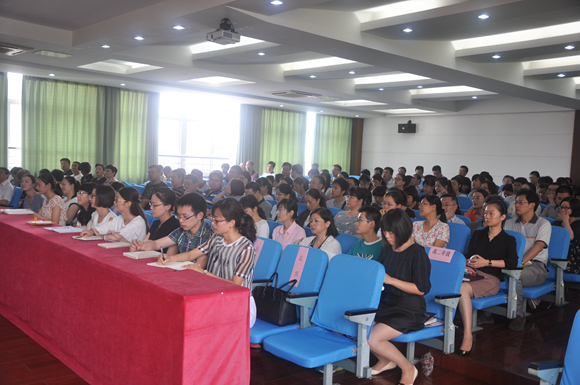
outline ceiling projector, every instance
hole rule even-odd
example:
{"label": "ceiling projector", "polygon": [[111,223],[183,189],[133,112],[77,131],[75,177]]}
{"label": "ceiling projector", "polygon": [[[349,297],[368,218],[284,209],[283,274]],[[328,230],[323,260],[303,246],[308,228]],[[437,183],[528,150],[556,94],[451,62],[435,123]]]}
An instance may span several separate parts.
{"label": "ceiling projector", "polygon": [[240,42],[240,36],[235,30],[232,24],[229,19],[225,18],[221,20],[219,29],[212,32],[206,33],[206,40],[219,44],[223,45],[234,44]]}

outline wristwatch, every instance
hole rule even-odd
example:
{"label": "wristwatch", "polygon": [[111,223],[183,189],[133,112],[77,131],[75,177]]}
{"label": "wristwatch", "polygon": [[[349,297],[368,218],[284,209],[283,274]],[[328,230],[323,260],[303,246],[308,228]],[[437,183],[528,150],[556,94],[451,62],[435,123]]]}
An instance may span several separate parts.
{"label": "wristwatch", "polygon": [[208,270],[204,270],[203,273],[207,275],[208,274]]}
{"label": "wristwatch", "polygon": [[489,260],[489,264],[488,262],[489,267],[492,267],[492,260]]}

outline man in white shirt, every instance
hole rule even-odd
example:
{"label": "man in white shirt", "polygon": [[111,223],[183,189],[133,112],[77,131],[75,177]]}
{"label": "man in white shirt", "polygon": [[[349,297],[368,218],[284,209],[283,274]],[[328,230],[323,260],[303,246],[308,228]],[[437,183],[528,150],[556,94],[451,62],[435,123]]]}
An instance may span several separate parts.
{"label": "man in white shirt", "polygon": [[81,174],[79,169],[80,163],[81,162],[75,161],[72,164],[71,169],[73,173],[73,175],[72,176],[80,183],[81,180],[83,175]]}
{"label": "man in white shirt", "polygon": [[389,188],[394,187],[393,172],[395,171],[390,167],[385,167],[383,170],[383,178],[386,184],[386,187]]}
{"label": "man in white shirt", "polygon": [[0,206],[5,206],[9,204],[13,197],[14,193],[14,188],[9,180],[10,173],[8,169],[4,167],[0,167]]}
{"label": "man in white shirt", "polygon": [[274,161],[269,161],[267,165],[267,171],[261,175],[263,176],[261,177],[266,177],[270,175],[273,176],[275,176],[275,172],[274,171],[276,164]]}

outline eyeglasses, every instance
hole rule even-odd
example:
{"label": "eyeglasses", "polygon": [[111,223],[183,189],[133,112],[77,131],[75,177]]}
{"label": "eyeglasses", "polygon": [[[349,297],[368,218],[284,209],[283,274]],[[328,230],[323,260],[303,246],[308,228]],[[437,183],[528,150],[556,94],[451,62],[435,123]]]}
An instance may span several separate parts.
{"label": "eyeglasses", "polygon": [[403,181],[403,179],[401,178],[395,178],[395,181]]}
{"label": "eyeglasses", "polygon": [[115,203],[123,203],[128,201],[124,200],[115,199]]}
{"label": "eyeglasses", "polygon": [[363,218],[361,218],[361,214],[360,213],[357,217],[356,222],[360,222],[362,221],[366,222],[370,222],[370,220]]}
{"label": "eyeglasses", "polygon": [[151,207],[154,208],[165,205],[162,203],[160,204],[155,205],[151,204]]}
{"label": "eyeglasses", "polygon": [[567,206],[560,206],[560,210],[571,210],[571,207]]}
{"label": "eyeglasses", "polygon": [[177,216],[178,221],[186,221],[195,216],[197,214],[193,214],[187,217],[181,216]]}
{"label": "eyeglasses", "polygon": [[442,207],[451,207],[455,206],[455,204],[442,204]]}
{"label": "eyeglasses", "polygon": [[429,202],[427,202],[421,201],[418,206],[428,206],[430,205]]}
{"label": "eyeglasses", "polygon": [[93,196],[88,194],[90,193],[83,191],[78,191],[76,195],[78,196],[81,195],[86,194],[90,196],[91,197]]}
{"label": "eyeglasses", "polygon": [[209,218],[208,219],[213,222],[218,223],[227,221],[225,220],[227,219],[222,219],[220,220],[216,219],[217,218],[211,215],[207,217]]}
{"label": "eyeglasses", "polygon": [[524,201],[517,201],[516,199],[515,204],[518,205],[524,205],[529,203],[530,202]]}

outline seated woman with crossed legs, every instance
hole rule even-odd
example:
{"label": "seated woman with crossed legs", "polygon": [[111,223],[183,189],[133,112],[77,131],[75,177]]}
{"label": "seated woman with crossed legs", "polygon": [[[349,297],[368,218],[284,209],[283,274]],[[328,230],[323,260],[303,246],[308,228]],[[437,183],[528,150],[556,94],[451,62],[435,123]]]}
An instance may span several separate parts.
{"label": "seated woman with crossed legs", "polygon": [[423,247],[415,243],[415,239],[412,235],[413,228],[410,218],[399,207],[386,212],[381,221],[381,229],[383,241],[381,260],[385,268],[384,287],[374,326],[368,342],[371,350],[377,357],[378,361],[372,369],[372,374],[377,375],[384,371],[394,369],[397,365],[402,369],[402,375],[399,384],[413,384],[418,374],[417,370],[390,341],[403,334],[423,329],[426,309],[426,303],[424,297],[431,289],[430,276],[431,267],[429,259]]}

